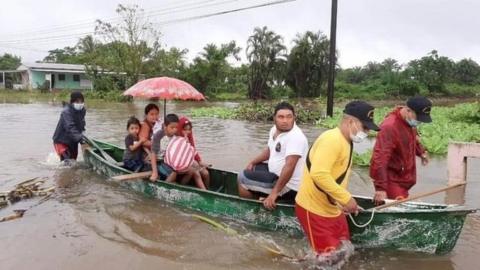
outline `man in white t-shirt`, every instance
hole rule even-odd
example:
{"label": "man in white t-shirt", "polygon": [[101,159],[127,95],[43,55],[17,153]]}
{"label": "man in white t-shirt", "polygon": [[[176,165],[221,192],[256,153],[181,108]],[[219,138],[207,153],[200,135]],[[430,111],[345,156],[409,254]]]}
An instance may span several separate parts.
{"label": "man in white t-shirt", "polygon": [[268,209],[275,209],[277,199],[287,202],[293,203],[302,178],[303,168],[308,150],[308,141],[301,129],[296,126],[295,121],[295,114],[293,106],[286,102],[282,102],[275,106],[274,119],[275,124],[269,132],[268,146],[261,153],[248,164],[245,170],[239,173],[238,178],[238,187],[240,196],[246,198],[264,199],[263,204]]}

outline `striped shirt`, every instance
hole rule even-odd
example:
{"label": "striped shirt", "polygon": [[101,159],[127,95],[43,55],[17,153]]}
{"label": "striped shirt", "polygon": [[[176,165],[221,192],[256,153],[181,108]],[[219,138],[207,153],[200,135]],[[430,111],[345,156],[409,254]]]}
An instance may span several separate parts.
{"label": "striped shirt", "polygon": [[180,136],[173,136],[168,145],[165,154],[164,159],[165,163],[171,167],[174,171],[181,172],[187,170],[193,163],[196,152],[195,148],[189,143],[188,139]]}

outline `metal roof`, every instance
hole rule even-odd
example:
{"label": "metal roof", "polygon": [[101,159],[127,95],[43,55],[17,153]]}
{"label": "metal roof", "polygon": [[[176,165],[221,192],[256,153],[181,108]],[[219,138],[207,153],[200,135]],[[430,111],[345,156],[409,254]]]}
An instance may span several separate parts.
{"label": "metal roof", "polygon": [[25,63],[16,69],[19,70],[25,70],[32,69],[36,70],[55,71],[68,71],[73,72],[73,71],[85,73],[85,65],[70,64],[48,63]]}

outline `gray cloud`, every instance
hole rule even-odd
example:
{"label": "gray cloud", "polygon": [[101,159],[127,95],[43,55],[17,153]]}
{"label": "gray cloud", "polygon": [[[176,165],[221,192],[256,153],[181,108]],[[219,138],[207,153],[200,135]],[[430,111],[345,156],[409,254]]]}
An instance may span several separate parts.
{"label": "gray cloud", "polygon": [[[388,57],[394,58],[404,63],[414,58],[421,57],[433,49],[456,60],[468,57],[480,62],[480,36],[475,34],[480,25],[478,14],[480,7],[480,1],[464,0],[339,0],[337,46],[340,54],[339,63],[345,67],[364,64],[369,61],[380,61]],[[209,18],[164,26],[158,29],[163,33],[162,42],[167,45],[190,49],[189,58],[193,57],[208,43],[220,43],[235,40],[244,48],[248,37],[256,26],[267,26],[283,36],[287,45],[291,48],[291,41],[297,33],[308,30],[321,31],[329,35],[330,15],[330,0],[299,0],[295,2]],[[93,27],[59,33],[52,30],[48,33],[49,26],[69,25],[74,22],[115,17],[116,1],[110,0],[56,1],[52,0],[36,1],[2,1],[0,12],[0,43],[5,40],[35,38],[32,33],[24,34],[31,29],[47,29],[46,35],[62,35],[93,31]],[[34,42],[8,44],[9,47],[21,47],[29,50],[0,47],[0,53],[9,52],[22,56],[25,61],[39,60],[45,56],[47,50],[76,44],[75,39],[46,42]],[[174,18],[179,18],[268,1],[241,0],[221,7],[153,17],[152,21],[156,23]],[[128,2],[138,4],[147,11],[195,1],[162,1],[146,0]]]}

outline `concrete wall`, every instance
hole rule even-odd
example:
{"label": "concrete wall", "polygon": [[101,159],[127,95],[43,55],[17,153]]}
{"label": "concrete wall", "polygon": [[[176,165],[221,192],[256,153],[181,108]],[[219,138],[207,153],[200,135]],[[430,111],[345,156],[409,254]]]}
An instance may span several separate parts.
{"label": "concrete wall", "polygon": [[[88,82],[88,79],[85,74],[75,74],[80,76],[80,81],[74,81],[74,73],[49,72],[37,71],[31,71],[31,82],[32,88],[36,89],[43,84],[46,80],[45,75],[50,73],[55,77],[54,84],[51,88],[58,89],[91,89],[91,83]],[[60,82],[59,78],[60,73],[65,75],[65,80],[61,81]],[[81,81],[83,81],[84,85],[81,84]]]}

